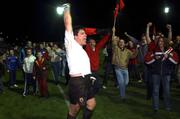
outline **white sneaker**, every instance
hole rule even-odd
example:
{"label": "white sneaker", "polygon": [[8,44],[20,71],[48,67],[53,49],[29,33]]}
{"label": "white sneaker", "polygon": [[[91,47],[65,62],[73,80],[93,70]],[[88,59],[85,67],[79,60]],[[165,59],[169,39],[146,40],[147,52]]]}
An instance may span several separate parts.
{"label": "white sneaker", "polygon": [[17,84],[13,84],[15,85],[13,86],[17,88],[19,86]]}
{"label": "white sneaker", "polygon": [[107,87],[103,85],[102,88],[104,89],[108,88]]}

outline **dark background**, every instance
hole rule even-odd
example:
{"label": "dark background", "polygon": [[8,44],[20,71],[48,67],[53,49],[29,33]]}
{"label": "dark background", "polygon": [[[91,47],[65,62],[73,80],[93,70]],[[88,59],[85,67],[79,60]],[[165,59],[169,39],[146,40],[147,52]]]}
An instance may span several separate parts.
{"label": "dark background", "polygon": [[[4,40],[16,42],[19,41],[24,41],[28,39],[35,41],[62,41],[64,32],[63,17],[56,14],[56,7],[60,4],[66,2],[62,0],[62,3],[58,0],[17,0],[15,1],[9,0],[0,1],[0,16],[1,14],[0,23],[0,32],[3,32],[3,36],[9,36]],[[131,34],[138,38],[145,30],[146,25],[148,21],[152,21],[156,25],[156,29],[165,33],[167,32],[165,25],[168,23],[172,24],[173,30],[174,35],[178,34],[180,30],[180,0],[124,0],[125,4],[125,7],[123,11],[121,11],[118,17],[116,26],[118,35],[122,35],[126,31]],[[74,25],[81,25],[89,27],[106,28],[112,28],[113,24],[113,12],[116,4],[116,0],[69,0],[72,6],[72,10],[73,22]],[[163,12],[163,8],[165,4],[169,4],[170,8],[170,13],[166,16]]]}

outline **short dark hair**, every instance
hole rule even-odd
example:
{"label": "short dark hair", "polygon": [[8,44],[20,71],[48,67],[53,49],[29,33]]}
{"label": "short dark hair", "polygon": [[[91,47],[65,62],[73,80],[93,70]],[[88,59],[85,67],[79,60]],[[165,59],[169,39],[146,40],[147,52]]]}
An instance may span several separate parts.
{"label": "short dark hair", "polygon": [[78,26],[80,25],[76,26],[73,28],[73,31],[74,35],[78,36],[76,35],[78,34],[80,30],[84,29],[84,27],[82,26]]}

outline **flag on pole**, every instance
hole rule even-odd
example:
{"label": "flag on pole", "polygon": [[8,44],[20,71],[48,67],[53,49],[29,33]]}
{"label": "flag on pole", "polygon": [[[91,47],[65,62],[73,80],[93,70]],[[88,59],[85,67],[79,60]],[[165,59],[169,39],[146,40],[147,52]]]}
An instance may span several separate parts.
{"label": "flag on pole", "polygon": [[116,4],[116,7],[114,13],[114,17],[117,17],[119,9],[119,4]]}
{"label": "flag on pole", "polygon": [[115,9],[114,14],[114,25],[113,25],[114,27],[116,23],[116,19],[118,15],[120,9],[122,11],[125,6],[124,1],[122,0],[117,0]]}
{"label": "flag on pole", "polygon": [[124,1],[122,0],[117,0],[117,1],[114,13],[114,17],[117,17],[119,12],[120,9],[122,11],[125,6]]}
{"label": "flag on pole", "polygon": [[120,10],[122,10],[125,6],[124,1],[122,0],[120,0],[119,4],[120,2]]}

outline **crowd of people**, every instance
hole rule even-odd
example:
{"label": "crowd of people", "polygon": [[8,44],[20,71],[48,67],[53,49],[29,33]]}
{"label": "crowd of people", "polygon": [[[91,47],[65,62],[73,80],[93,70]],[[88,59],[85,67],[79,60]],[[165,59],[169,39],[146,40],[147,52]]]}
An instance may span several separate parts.
{"label": "crowd of people", "polygon": [[[1,79],[4,73],[5,75],[5,71],[7,71],[9,79],[8,82],[8,86],[10,89],[13,88],[17,88],[18,86],[17,82],[16,77],[18,71],[22,72],[22,81],[24,81],[24,90],[22,94],[23,96],[27,96],[29,94],[37,95],[38,91],[42,97],[48,97],[49,93],[48,92],[47,79],[49,74],[49,70],[52,69],[54,82],[57,85],[60,81],[61,76],[65,76],[66,70],[66,65],[65,51],[62,46],[60,49],[60,45],[52,42],[48,43],[42,42],[44,43],[33,43],[29,41],[23,46],[19,46],[17,45],[6,48],[8,49],[3,49],[4,52],[1,52]],[[2,78],[1,81],[0,91],[3,92],[3,87]],[[30,91],[29,88],[31,85],[34,91]]]}
{"label": "crowd of people", "polygon": [[[162,96],[165,103],[165,109],[170,112],[171,108],[170,83],[173,79],[177,80],[179,87],[180,85],[180,66],[179,62],[180,50],[180,36],[172,37],[172,26],[168,24],[167,27],[168,36],[167,37],[161,32],[150,33],[150,29],[153,24],[150,21],[147,25],[145,33],[142,34],[141,39],[137,39],[126,32],[124,34],[127,38],[116,36],[116,28],[114,27],[109,31],[105,30],[103,34],[97,34],[103,36],[102,39],[90,39],[86,41],[88,35],[87,30],[81,27],[73,31],[70,13],[67,9],[64,13],[65,29],[66,27],[65,36],[65,43],[60,46],[56,43],[51,42],[35,43],[28,41],[26,45],[22,46],[13,46],[9,48],[4,52],[1,53],[0,64],[0,91],[3,92],[3,87],[2,78],[5,71],[7,71],[9,75],[8,88],[14,88],[18,87],[16,80],[16,74],[18,69],[22,70],[22,79],[24,82],[24,90],[22,94],[24,96],[31,94],[36,96],[38,91],[40,96],[45,97],[49,96],[47,80],[50,69],[52,69],[55,85],[59,84],[61,76],[64,76],[66,80],[65,84],[69,84],[69,92],[70,106],[68,115],[68,119],[75,119],[77,114],[82,106],[86,106],[84,115],[84,119],[90,119],[91,116],[96,104],[94,96],[100,89],[108,89],[107,83],[110,75],[113,75],[114,83],[119,90],[120,100],[126,101],[126,90],[128,83],[132,80],[139,82],[145,82],[147,90],[147,99],[152,99],[152,106],[154,111],[157,112],[159,108],[159,97]],[[104,77],[99,77],[100,63],[100,53],[104,53],[104,60],[103,65]],[[28,90],[30,86],[34,87],[32,91]]]}

